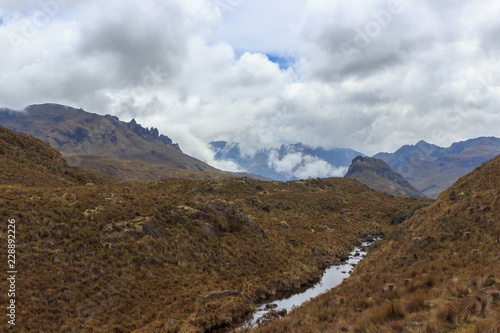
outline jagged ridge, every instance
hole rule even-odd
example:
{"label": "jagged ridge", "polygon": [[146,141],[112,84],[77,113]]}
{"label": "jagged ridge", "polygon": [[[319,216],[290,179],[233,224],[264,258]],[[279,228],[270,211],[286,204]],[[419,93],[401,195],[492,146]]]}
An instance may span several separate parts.
{"label": "jagged ridge", "polygon": [[[167,136],[160,134],[157,128],[144,128],[134,120],[127,123],[120,121],[117,117],[108,115],[103,116],[86,112],[83,110],[55,104],[31,105],[22,111],[14,111],[6,109],[0,110],[0,124],[14,130],[37,137],[60,151],[64,156],[69,158],[73,166],[86,168],[91,171],[115,169],[119,171],[109,174],[134,175],[129,179],[147,181],[169,177],[168,173],[156,172],[148,172],[141,178],[142,165],[135,166],[128,162],[126,170],[120,170],[122,165],[113,161],[115,159],[126,161],[139,161],[147,164],[159,170],[168,169],[198,171],[215,173],[219,177],[223,172],[183,153],[178,146]],[[232,177],[228,174],[224,177]],[[110,159],[104,161],[105,157]]]}

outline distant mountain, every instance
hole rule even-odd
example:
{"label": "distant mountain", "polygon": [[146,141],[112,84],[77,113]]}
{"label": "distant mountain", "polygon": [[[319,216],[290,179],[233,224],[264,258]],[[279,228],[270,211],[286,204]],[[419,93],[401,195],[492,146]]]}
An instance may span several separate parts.
{"label": "distant mountain", "polygon": [[493,137],[481,137],[478,138],[452,144],[449,148],[445,148],[430,144],[424,141],[420,141],[415,145],[405,145],[393,153],[380,153],[373,156],[384,161],[394,170],[402,175],[425,195],[431,198],[435,198],[444,190],[451,185],[460,177],[465,175],[484,162],[488,161],[500,154],[500,139]]}
{"label": "distant mountain", "polygon": [[246,155],[241,149],[239,143],[229,143],[225,141],[216,141],[210,143],[211,148],[215,153],[215,159],[233,161],[241,167],[249,172],[282,181],[309,178],[341,176],[345,173],[353,158],[362,154],[351,149],[340,148],[326,149],[309,147],[300,143],[283,145],[278,149],[262,149],[258,150],[251,155]]}
{"label": "distant mountain", "polygon": [[379,159],[359,156],[353,160],[345,177],[348,178],[354,178],[368,186],[376,190],[397,196],[398,197],[414,197],[421,198],[425,197],[422,193],[408,182],[399,174],[395,172],[383,161]]}
{"label": "distant mountain", "polygon": [[48,143],[62,153],[73,166],[77,166],[92,171],[98,171],[125,179],[147,181],[169,177],[173,174],[186,177],[197,172],[203,172],[197,178],[213,175],[224,178],[232,177],[232,175],[225,173],[183,153],[178,146],[168,137],[159,133],[156,128],[144,128],[133,120],[128,123],[121,121],[116,117],[110,115],[102,116],[66,106],[55,104],[31,105],[20,112],[7,109],[0,109],[0,124],[12,130],[34,136]]}

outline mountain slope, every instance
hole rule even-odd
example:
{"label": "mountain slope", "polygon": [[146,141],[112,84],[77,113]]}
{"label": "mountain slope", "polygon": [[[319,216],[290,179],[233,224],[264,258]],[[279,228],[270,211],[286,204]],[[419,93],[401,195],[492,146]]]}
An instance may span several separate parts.
{"label": "mountain slope", "polygon": [[30,136],[12,131],[0,126],[0,184],[32,186],[50,185],[55,186],[67,186],[77,184],[84,184],[88,182],[100,182],[104,181],[105,177],[93,175],[77,169],[69,167],[66,163],[62,155],[56,150],[40,140]]}
{"label": "mountain slope", "polygon": [[500,154],[500,139],[493,137],[482,137],[452,144],[449,148],[444,148],[421,141],[414,145],[405,145],[393,153],[380,153],[373,156],[384,161],[394,170],[402,175],[425,195],[432,198],[436,198],[438,194],[451,185],[460,177],[466,174],[482,163],[487,161]]}
{"label": "mountain slope", "polygon": [[[0,110],[0,125],[4,126],[13,130],[34,136],[48,143],[66,156],[72,157],[71,161],[75,163],[82,160],[78,156],[98,156],[125,161],[139,161],[150,165],[158,169],[178,169],[220,173],[221,171],[183,153],[176,144],[173,144],[171,139],[158,133],[156,128],[147,129],[139,125],[133,120],[128,123],[120,121],[116,117],[108,115],[103,116],[86,112],[82,110],[55,104],[31,105],[22,111],[14,111],[6,109]],[[94,161],[96,164],[105,159],[101,158]],[[112,164],[112,161],[108,160],[107,165]],[[141,169],[140,164],[136,169]]]}
{"label": "mountain slope", "polygon": [[238,143],[230,143],[223,141],[210,142],[212,150],[214,151],[216,160],[226,160],[233,161],[241,167],[249,172],[282,181],[321,177],[342,176],[345,171],[354,157],[362,154],[351,149],[337,148],[330,149],[316,148],[311,148],[300,143],[283,145],[278,149],[260,149],[249,155],[245,155],[242,151]]}
{"label": "mountain slope", "polygon": [[496,157],[458,180],[455,184],[440,194],[436,202],[419,210],[408,220],[402,223],[371,249],[369,255],[354,270],[353,275],[336,288],[295,311],[288,317],[257,330],[261,332],[284,332],[292,326],[294,332],[326,331],[371,332],[498,332],[500,328],[500,216],[500,157]]}
{"label": "mountain slope", "polygon": [[400,175],[395,173],[383,160],[367,157],[358,156],[353,160],[345,177],[348,178],[354,178],[360,181],[364,184],[376,190],[400,197],[418,197],[423,198],[425,196],[409,183]]}
{"label": "mountain slope", "polygon": [[[30,175],[30,167],[42,181],[34,186],[0,186],[0,215],[3,220],[16,219],[16,255],[23,260],[17,261],[16,304],[16,331],[77,332],[99,331],[106,332],[189,332],[204,331],[233,322],[255,307],[254,303],[284,290],[294,290],[318,278],[323,268],[344,257],[366,233],[389,230],[390,219],[397,211],[410,209],[423,201],[411,198],[397,198],[375,191],[352,179],[315,179],[292,182],[263,182],[244,178],[221,180],[170,179],[146,184],[110,181],[82,186],[82,182],[66,183],[46,181],[59,174],[49,168],[57,161],[64,167],[64,162],[60,154],[39,140],[6,130],[2,172],[12,174],[24,164],[23,174]],[[0,237],[7,240],[7,223],[1,223]],[[9,331],[6,316],[0,323],[0,331]],[[0,304],[8,304],[7,293],[0,293]],[[0,252],[7,253],[8,242],[0,242]],[[8,290],[7,279],[1,279],[1,290]]]}

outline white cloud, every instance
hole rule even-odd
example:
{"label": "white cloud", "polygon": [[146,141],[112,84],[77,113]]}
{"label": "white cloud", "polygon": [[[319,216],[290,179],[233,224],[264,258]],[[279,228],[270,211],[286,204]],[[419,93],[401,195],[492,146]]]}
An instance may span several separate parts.
{"label": "white cloud", "polygon": [[303,179],[309,178],[340,177],[344,176],[347,171],[347,168],[337,168],[315,156],[307,155],[298,152],[285,154],[281,158],[276,150],[272,150],[269,155],[268,161],[267,163],[270,168],[279,173],[285,174],[290,179],[294,177],[296,178]]}
{"label": "white cloud", "polygon": [[[50,102],[62,103],[103,114],[112,113],[126,120],[133,118],[145,126],[154,126],[180,144],[184,151],[203,160],[215,163],[206,143],[213,140],[240,141],[243,152],[250,154],[259,148],[278,148],[281,144],[301,142],[310,146],[349,147],[367,154],[393,150],[404,144],[413,144],[421,139],[441,145],[473,137],[491,135],[500,136],[500,59],[500,26],[497,22],[500,5],[493,0],[475,1],[405,1],[403,9],[387,16],[392,1],[372,0],[360,4],[345,0],[250,1],[204,0],[89,1],[81,2],[64,0],[22,1],[9,0],[1,3],[0,50],[0,106],[22,108],[28,104]],[[318,160],[293,155],[271,162],[297,176],[331,175],[338,171]],[[291,57],[295,62],[285,71],[264,54]],[[355,53],[346,57],[344,44],[356,47]],[[21,44],[11,43],[13,36],[18,36]]]}

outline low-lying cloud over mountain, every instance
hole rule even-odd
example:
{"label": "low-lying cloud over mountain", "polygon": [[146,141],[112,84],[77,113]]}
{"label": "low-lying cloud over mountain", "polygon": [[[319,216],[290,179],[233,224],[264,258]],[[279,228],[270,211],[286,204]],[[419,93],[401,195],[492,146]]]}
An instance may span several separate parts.
{"label": "low-lying cloud over mountain", "polygon": [[215,153],[215,162],[232,163],[239,168],[238,169],[280,180],[304,179],[308,178],[341,177],[346,173],[352,159],[362,153],[350,149],[340,148],[324,149],[320,147],[316,148],[309,147],[300,143],[294,144],[283,145],[279,148],[268,149],[262,148],[250,152],[241,148],[240,144],[236,143],[228,143],[224,141],[219,141],[210,143],[211,148]]}
{"label": "low-lying cloud over mountain", "polygon": [[304,179],[309,177],[313,178],[318,177],[340,177],[344,175],[346,171],[345,167],[336,168],[327,162],[315,156],[305,155],[300,152],[286,154],[280,159],[278,151],[272,149],[268,162],[268,166],[280,173],[282,173],[291,178],[295,178]]}
{"label": "low-lying cloud over mountain", "polygon": [[167,133],[189,154],[208,162],[213,155],[206,143],[215,140],[238,142],[250,150],[262,147],[279,149],[282,143],[300,142],[313,147],[350,147],[368,154],[394,150],[402,145],[424,140],[442,146],[472,137],[485,136],[500,136],[500,79],[499,2],[493,1],[369,0],[360,4],[344,0],[297,0],[289,1],[237,0],[149,0],[137,2],[118,1],[6,0],[0,6],[0,106],[17,109],[30,104],[51,102],[81,107],[92,112],[114,114],[127,121],[133,118],[145,126],[158,128],[160,132]]}

